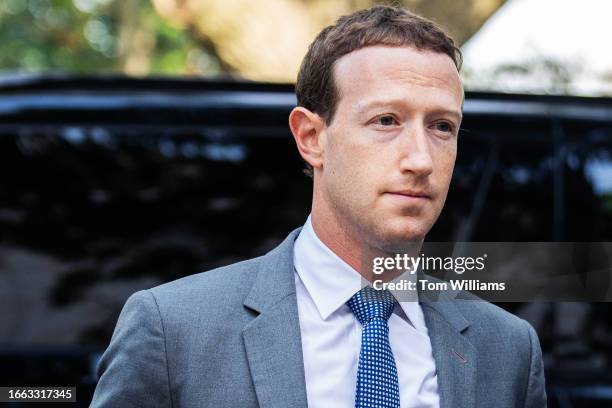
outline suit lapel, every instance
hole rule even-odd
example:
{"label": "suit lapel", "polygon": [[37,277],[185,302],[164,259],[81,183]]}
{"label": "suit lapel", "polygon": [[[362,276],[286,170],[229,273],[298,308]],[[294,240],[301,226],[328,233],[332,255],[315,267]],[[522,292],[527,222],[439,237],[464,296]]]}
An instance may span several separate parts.
{"label": "suit lapel", "polygon": [[261,408],[284,407],[307,407],[302,348],[293,269],[293,243],[299,232],[297,228],[280,245],[261,258],[261,262],[253,286],[243,305],[258,314],[243,330],[243,338],[251,375],[259,403]]}
{"label": "suit lapel", "polygon": [[441,408],[473,408],[476,402],[475,398],[477,351],[470,341],[461,333],[467,329],[469,324],[458,310],[452,300],[429,301],[424,299],[421,303],[432,347],[433,356],[436,363]]}
{"label": "suit lapel", "polygon": [[[251,290],[243,305],[258,314],[243,330],[243,338],[251,375],[259,403],[261,408],[284,407],[307,408],[307,401],[301,340],[293,267],[293,246],[300,229],[292,231],[280,245],[261,258],[259,268]],[[458,310],[452,299],[434,301],[420,293],[419,297],[432,346],[432,351],[436,364],[441,408],[471,408],[475,406],[476,364],[476,349],[463,334],[470,324]]]}

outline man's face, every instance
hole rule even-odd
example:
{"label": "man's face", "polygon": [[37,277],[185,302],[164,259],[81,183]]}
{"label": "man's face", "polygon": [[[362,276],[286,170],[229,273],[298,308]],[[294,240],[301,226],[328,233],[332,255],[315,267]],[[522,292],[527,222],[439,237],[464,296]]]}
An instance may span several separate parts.
{"label": "man's face", "polygon": [[384,250],[399,252],[407,242],[422,240],[438,218],[446,198],[457,152],[457,133],[460,125],[463,91],[455,65],[447,55],[408,47],[373,46],[360,49],[344,56],[337,61],[334,70],[338,101],[332,122],[323,130],[322,146],[323,160],[320,178],[322,193],[340,220],[368,244]]}

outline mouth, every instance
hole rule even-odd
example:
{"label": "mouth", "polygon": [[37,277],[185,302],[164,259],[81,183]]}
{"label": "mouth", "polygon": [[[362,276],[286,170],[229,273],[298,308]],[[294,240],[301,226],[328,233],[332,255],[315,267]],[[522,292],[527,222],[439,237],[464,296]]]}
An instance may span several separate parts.
{"label": "mouth", "polygon": [[424,191],[414,190],[402,190],[400,191],[389,191],[385,193],[387,194],[408,200],[431,200],[431,195]]}
{"label": "mouth", "polygon": [[387,191],[387,194],[402,195],[400,196],[419,198],[425,198],[430,199],[431,195],[424,191],[416,190],[402,190],[400,191]]}

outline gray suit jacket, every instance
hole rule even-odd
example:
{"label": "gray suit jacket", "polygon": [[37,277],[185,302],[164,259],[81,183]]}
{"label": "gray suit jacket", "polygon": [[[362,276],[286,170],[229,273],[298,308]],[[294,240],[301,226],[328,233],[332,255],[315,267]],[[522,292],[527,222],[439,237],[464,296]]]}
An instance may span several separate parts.
{"label": "gray suit jacket", "polygon": [[[151,289],[137,292],[128,299],[120,315],[111,342],[98,364],[99,380],[91,407],[191,407],[272,408],[307,407],[307,402],[292,257],[294,241],[298,234],[297,228],[277,247],[263,256],[177,280]],[[528,323],[485,301],[460,300],[433,302],[423,298],[421,302],[432,345],[442,408],[505,407],[546,407],[546,399],[541,352],[536,332]]]}

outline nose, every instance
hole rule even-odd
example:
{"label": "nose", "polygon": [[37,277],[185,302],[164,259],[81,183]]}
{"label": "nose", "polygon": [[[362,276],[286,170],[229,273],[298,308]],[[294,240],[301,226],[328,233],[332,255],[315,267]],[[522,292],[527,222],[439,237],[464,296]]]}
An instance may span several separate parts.
{"label": "nose", "polygon": [[432,173],[433,169],[433,160],[427,133],[425,129],[421,126],[414,126],[405,130],[400,138],[400,144],[399,148],[401,153],[400,160],[400,171],[403,173],[412,173],[416,176],[426,176]]}

